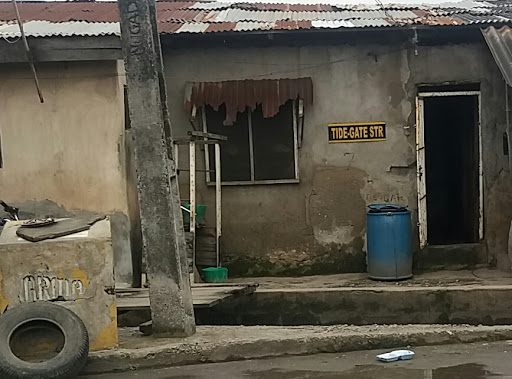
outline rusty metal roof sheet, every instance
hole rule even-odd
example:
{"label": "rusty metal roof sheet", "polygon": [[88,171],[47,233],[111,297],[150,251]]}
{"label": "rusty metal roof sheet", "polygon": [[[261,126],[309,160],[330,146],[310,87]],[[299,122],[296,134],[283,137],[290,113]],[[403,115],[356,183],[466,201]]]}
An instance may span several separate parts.
{"label": "rusty metal roof sheet", "polygon": [[[61,22],[85,21],[88,22],[118,22],[118,12],[116,3],[73,2],[23,2],[19,4],[20,15],[23,21],[43,20],[56,23]],[[13,21],[16,19],[11,2],[0,2],[0,21]]]}
{"label": "rusty metal roof sheet", "polygon": [[278,112],[280,107],[289,100],[302,99],[307,106],[313,102],[313,89],[311,77],[294,79],[274,79],[252,80],[237,80],[218,82],[200,82],[188,83],[185,98],[185,108],[189,114],[193,106],[199,107],[206,105],[212,106],[216,111],[223,103],[226,108],[226,118],[223,123],[226,125],[231,125],[236,121],[237,113],[245,111],[247,107],[252,110],[256,109],[256,106],[261,105],[263,113],[263,117],[267,118],[275,116]]}
{"label": "rusty metal roof sheet", "polygon": [[488,46],[500,70],[508,85],[512,87],[512,31],[509,27],[505,26],[499,29],[497,29],[491,26],[482,31]]}
{"label": "rusty metal roof sheet", "polygon": [[[369,5],[333,4],[312,4],[231,3],[212,1],[201,2],[181,1],[157,1],[157,10],[160,32],[164,34],[242,32],[279,30],[362,28],[421,25],[435,26],[439,25],[504,24],[512,23],[512,0],[485,1],[465,0],[435,5],[417,5],[403,0],[403,4],[386,5],[381,7],[376,4]],[[31,36],[56,36],[85,35],[89,36],[114,35],[119,34],[118,19],[118,11],[116,2],[45,2],[20,2],[19,6],[22,18],[25,23],[41,21],[30,25]],[[11,26],[15,19],[12,3],[0,1],[0,37],[10,37],[15,31]]]}

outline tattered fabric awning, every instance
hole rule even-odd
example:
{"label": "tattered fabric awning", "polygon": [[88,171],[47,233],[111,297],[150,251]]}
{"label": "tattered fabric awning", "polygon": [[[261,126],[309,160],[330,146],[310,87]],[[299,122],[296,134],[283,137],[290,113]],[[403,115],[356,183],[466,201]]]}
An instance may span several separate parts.
{"label": "tattered fabric awning", "polygon": [[223,103],[226,108],[226,117],[224,121],[224,125],[231,125],[235,122],[238,112],[243,112],[248,108],[255,110],[258,105],[262,105],[263,117],[268,118],[275,116],[279,111],[280,106],[284,105],[288,100],[303,99],[304,105],[308,105],[312,103],[313,93],[312,81],[310,77],[291,79],[238,80],[215,82],[200,82],[188,83],[185,96],[185,110],[190,113],[194,106],[198,108],[207,104],[217,110]]}

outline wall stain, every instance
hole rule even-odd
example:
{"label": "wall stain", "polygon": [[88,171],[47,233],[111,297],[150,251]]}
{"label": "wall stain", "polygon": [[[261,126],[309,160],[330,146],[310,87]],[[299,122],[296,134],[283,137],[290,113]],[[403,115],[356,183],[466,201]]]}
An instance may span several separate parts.
{"label": "wall stain", "polygon": [[110,325],[101,330],[97,335],[94,341],[90,345],[90,350],[99,350],[108,348],[117,347],[118,345],[117,319],[117,309],[115,301],[110,305],[110,315],[111,321]]}
{"label": "wall stain", "polygon": [[9,304],[9,300],[4,297],[2,288],[3,284],[3,277],[1,269],[0,272],[0,314],[3,314],[6,310]]}
{"label": "wall stain", "polygon": [[75,269],[72,269],[72,278],[75,280],[81,280],[84,285],[84,286],[86,289],[89,285],[89,280],[86,272],[77,268],[73,268]]}

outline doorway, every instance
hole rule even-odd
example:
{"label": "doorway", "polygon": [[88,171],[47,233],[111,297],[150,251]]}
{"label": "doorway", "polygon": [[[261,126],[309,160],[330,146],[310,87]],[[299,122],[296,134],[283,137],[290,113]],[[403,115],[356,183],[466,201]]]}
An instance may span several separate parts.
{"label": "doorway", "polygon": [[440,92],[438,93],[420,93],[418,100],[418,144],[418,178],[420,241],[422,246],[473,243],[477,242],[481,236],[481,195],[479,105],[479,92]]}

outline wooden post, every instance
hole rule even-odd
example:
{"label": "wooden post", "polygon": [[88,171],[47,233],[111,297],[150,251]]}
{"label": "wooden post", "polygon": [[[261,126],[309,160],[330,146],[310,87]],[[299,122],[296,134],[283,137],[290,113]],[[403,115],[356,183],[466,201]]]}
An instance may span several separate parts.
{"label": "wooden post", "polygon": [[[203,132],[206,133],[208,132],[207,126],[206,115],[205,106],[201,107],[201,114],[202,120],[201,118],[202,128]],[[209,147],[207,144],[204,148],[205,152],[205,167],[209,170],[210,170],[210,166]],[[211,178],[210,171],[206,171],[206,181],[208,184],[211,180]],[[208,137],[204,137],[204,141],[208,139]],[[512,146],[511,149],[512,151]]]}
{"label": "wooden post", "polygon": [[165,86],[162,82],[163,76],[160,44],[156,30],[156,16],[154,0],[119,0],[118,5],[120,14],[121,38],[127,76],[127,93],[134,148],[144,250],[147,260],[147,271],[153,328],[153,334],[158,337],[183,337],[196,333],[188,271],[184,272],[187,267],[183,223],[176,177],[176,169],[173,159],[169,120],[167,114]]}
{"label": "wooden post", "polygon": [[[189,143],[189,187],[190,209],[190,232],[192,235],[192,263],[194,270],[196,263],[196,178],[195,180],[196,172],[196,161],[195,157],[196,147],[195,141],[192,139]],[[195,275],[191,275],[192,281],[194,276]]]}
{"label": "wooden post", "polygon": [[217,142],[215,145],[215,158],[216,190],[216,266],[219,267],[220,265],[220,248],[221,226],[221,163],[220,144]]}

